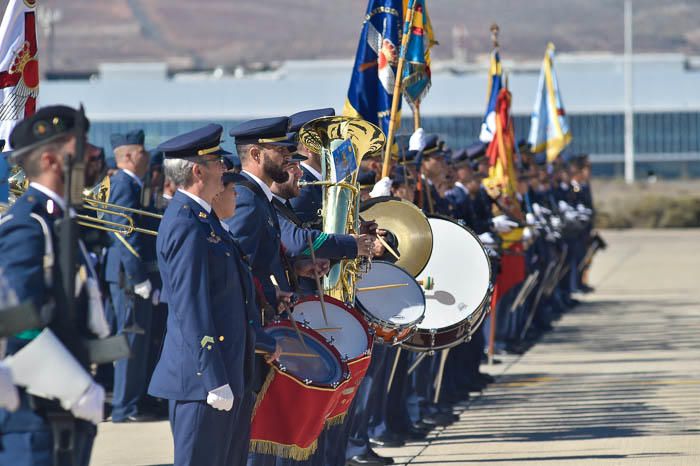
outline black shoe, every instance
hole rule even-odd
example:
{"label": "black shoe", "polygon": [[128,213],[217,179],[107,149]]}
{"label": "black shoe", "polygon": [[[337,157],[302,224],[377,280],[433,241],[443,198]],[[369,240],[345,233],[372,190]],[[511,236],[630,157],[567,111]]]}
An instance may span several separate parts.
{"label": "black shoe", "polygon": [[596,290],[592,287],[588,285],[584,284],[583,284],[579,286],[579,291],[581,291],[583,293],[590,293]]}
{"label": "black shoe", "polygon": [[440,413],[437,414],[424,416],[422,420],[425,424],[443,427],[450,425],[458,419],[455,415],[451,415]]}
{"label": "black shoe", "polygon": [[352,457],[346,461],[346,466],[359,466],[363,465],[372,466],[384,466],[385,463],[376,459],[371,458],[367,455],[357,455]]}
{"label": "black shoe", "polygon": [[384,436],[386,437],[370,438],[369,441],[371,447],[388,448],[395,448],[404,446],[405,442],[401,439],[396,436]]}
{"label": "black shoe", "polygon": [[431,431],[434,427],[433,425],[426,424],[426,423],[421,420],[411,425],[411,430],[418,432],[421,432],[427,435],[427,433]]}
{"label": "black shoe", "polygon": [[495,382],[496,379],[491,375],[486,373],[478,373],[477,376],[478,380],[482,381],[483,383],[488,384]]}
{"label": "black shoe", "polygon": [[126,418],[117,420],[113,419],[112,420],[113,423],[130,423],[153,422],[159,419],[149,414],[136,413],[138,414],[126,416]]}
{"label": "black shoe", "polygon": [[426,438],[429,431],[421,428],[417,428],[414,424],[406,431],[401,434],[401,436],[406,442],[419,441],[423,440]]}
{"label": "black shoe", "polygon": [[384,457],[379,455],[370,448],[366,456],[369,458],[380,461],[385,465],[390,465],[394,464],[394,462],[393,458],[389,457]]}

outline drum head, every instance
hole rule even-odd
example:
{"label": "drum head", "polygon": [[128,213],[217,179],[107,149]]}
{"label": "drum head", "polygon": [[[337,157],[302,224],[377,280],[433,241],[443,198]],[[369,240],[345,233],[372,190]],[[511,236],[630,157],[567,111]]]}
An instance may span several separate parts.
{"label": "drum head", "polygon": [[418,329],[442,329],[458,324],[468,319],[480,309],[488,293],[490,281],[490,264],[487,253],[474,233],[451,220],[436,217],[429,220],[434,236],[434,245],[432,255],[424,271],[418,276],[418,280],[432,278],[434,282],[433,289],[425,291],[426,303],[426,311],[424,320],[418,325]]}
{"label": "drum head", "polygon": [[[411,275],[401,268],[391,263],[380,261],[373,261],[371,268],[357,283],[358,291],[355,296],[359,307],[373,319],[387,326],[395,328],[409,327],[415,325],[423,319],[426,305],[425,296],[422,289]],[[360,288],[379,286],[389,284],[403,284],[407,286],[370,291],[361,291]]]}
{"label": "drum head", "polygon": [[[302,331],[306,349],[302,344],[295,330],[288,326],[274,326],[265,329],[266,333],[274,337],[282,349],[282,354],[279,360],[279,366],[284,367],[284,371],[302,381],[310,380],[313,385],[326,385],[330,386],[341,383],[344,376],[342,364],[337,353],[332,350],[322,338],[313,336],[306,332]],[[285,355],[285,353],[299,353],[305,356]],[[313,355],[312,357],[306,356],[308,354]]]}
{"label": "drum head", "polygon": [[365,355],[372,344],[367,329],[359,314],[355,315],[356,311],[349,309],[339,301],[328,296],[324,297],[328,323],[325,322],[320,302],[317,297],[312,297],[299,301],[294,308],[293,315],[297,322],[302,323],[317,331],[337,350],[343,360],[351,360]]}

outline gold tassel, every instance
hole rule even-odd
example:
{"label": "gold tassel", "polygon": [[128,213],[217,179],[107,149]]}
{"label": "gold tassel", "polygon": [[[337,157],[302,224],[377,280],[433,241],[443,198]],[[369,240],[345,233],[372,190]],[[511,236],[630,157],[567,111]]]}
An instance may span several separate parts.
{"label": "gold tassel", "polygon": [[325,425],[326,428],[343,424],[345,420],[346,416],[347,413],[343,413],[326,420]]}
{"label": "gold tassel", "polygon": [[251,439],[250,444],[249,451],[260,454],[270,455],[282,458],[290,459],[296,461],[306,461],[317,451],[317,440],[314,440],[312,444],[305,448],[300,447],[296,445],[287,445],[265,440],[255,440]]}
{"label": "gold tassel", "polygon": [[272,368],[270,368],[265,380],[265,381],[258,394],[256,400],[251,416],[251,422],[255,415],[255,414],[267,391],[274,378],[275,372]]}

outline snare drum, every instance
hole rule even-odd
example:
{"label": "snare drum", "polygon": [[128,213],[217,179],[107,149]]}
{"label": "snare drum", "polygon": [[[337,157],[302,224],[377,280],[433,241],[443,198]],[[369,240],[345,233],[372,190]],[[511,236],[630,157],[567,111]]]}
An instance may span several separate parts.
{"label": "snare drum", "polygon": [[425,291],[426,303],[425,319],[417,326],[416,332],[401,345],[414,351],[432,351],[450,348],[462,342],[473,334],[481,323],[484,312],[487,308],[490,291],[491,270],[488,255],[477,236],[470,230],[449,219],[438,216],[431,216],[429,220],[434,236],[434,245],[431,257],[426,267],[418,277],[419,280],[432,276],[434,284],[431,290]]}
{"label": "snare drum", "polygon": [[272,364],[272,368],[258,396],[252,418],[250,450],[259,453],[269,453],[272,444],[278,453],[288,453],[291,458],[307,459],[316,451],[317,439],[324,427],[326,419],[333,411],[350,380],[349,369],[335,348],[327,342],[322,335],[304,326],[298,326],[304,341],[303,346],[291,322],[284,321],[269,325],[264,329],[266,333],[274,337],[282,350],[281,358]]}
{"label": "snare drum", "polygon": [[372,339],[370,331],[362,315],[356,310],[329,296],[324,296],[324,300],[328,319],[328,324],[324,320],[320,300],[314,296],[310,296],[298,301],[295,305],[293,313],[294,317],[298,322],[310,327],[325,337],[328,342],[337,349],[343,361],[347,362],[350,372],[350,381],[344,388],[336,406],[328,419],[329,424],[337,423],[342,421],[369,366],[372,346]]}
{"label": "snare drum", "polygon": [[[426,304],[424,292],[421,287],[411,275],[403,269],[391,263],[382,261],[373,261],[371,268],[357,283],[356,304],[358,308],[364,315],[375,334],[375,341],[385,344],[394,345],[400,343],[410,337],[424,317]],[[390,288],[362,291],[363,288],[379,287],[393,284],[406,285],[395,288]]]}

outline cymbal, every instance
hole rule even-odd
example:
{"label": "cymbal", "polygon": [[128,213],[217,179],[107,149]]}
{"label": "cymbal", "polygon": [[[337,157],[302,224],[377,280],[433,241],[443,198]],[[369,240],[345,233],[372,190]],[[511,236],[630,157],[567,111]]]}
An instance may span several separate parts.
{"label": "cymbal", "polygon": [[427,218],[419,208],[407,201],[392,197],[380,197],[364,202],[361,207],[362,217],[367,220],[373,220],[378,224],[378,228],[389,231],[387,241],[399,255],[399,259],[395,263],[393,257],[388,259],[415,277],[419,275],[425,267],[432,253],[433,243],[433,233]]}

